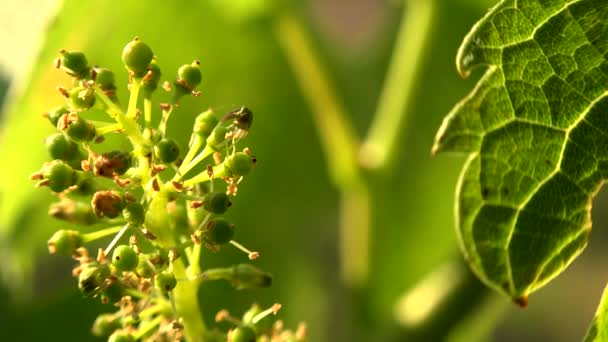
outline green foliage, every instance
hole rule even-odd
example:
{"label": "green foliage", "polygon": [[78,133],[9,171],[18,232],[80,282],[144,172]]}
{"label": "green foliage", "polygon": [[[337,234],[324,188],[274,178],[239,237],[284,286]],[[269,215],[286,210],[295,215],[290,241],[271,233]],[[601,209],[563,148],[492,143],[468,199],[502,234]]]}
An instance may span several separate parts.
{"label": "green foliage", "polygon": [[608,285],[603,293],[602,298],[599,305],[594,318],[586,335],[583,342],[601,342],[608,341]]}
{"label": "green foliage", "polygon": [[[209,106],[223,110],[227,104],[248,103],[260,113],[253,138],[256,142],[256,154],[263,156],[264,167],[258,169],[247,190],[239,192],[239,213],[230,214],[235,223],[248,223],[238,234],[241,241],[253,241],[264,253],[262,263],[277,273],[292,272],[290,277],[277,282],[271,291],[256,291],[263,298],[278,295],[289,304],[285,319],[292,322],[301,313],[311,322],[312,341],[321,341],[326,333],[324,322],[332,322],[330,329],[334,340],[353,340],[339,338],[354,331],[360,340],[371,340],[361,333],[382,320],[382,326],[390,321],[391,308],[395,297],[437,262],[451,256],[453,237],[449,228],[451,219],[449,206],[457,161],[429,158],[426,144],[420,142],[429,140],[441,113],[469,84],[457,80],[450,67],[455,42],[482,8],[455,4],[466,1],[473,3],[481,0],[445,1],[433,27],[437,38],[432,43],[432,52],[420,67],[424,70],[424,81],[416,84],[416,99],[412,127],[401,135],[409,143],[399,146],[403,157],[386,178],[374,179],[374,196],[382,205],[374,209],[374,225],[381,228],[373,240],[373,282],[364,300],[371,309],[372,320],[355,321],[350,318],[357,313],[340,311],[345,298],[335,295],[339,287],[334,264],[319,263],[319,256],[334,258],[337,195],[328,184],[312,120],[270,32],[259,25],[236,29],[234,25],[225,22],[204,2],[189,4],[187,12],[181,3],[165,2],[146,7],[138,3],[67,2],[47,35],[44,47],[23,96],[14,106],[3,134],[2,153],[14,160],[2,181],[2,226],[11,258],[3,257],[2,272],[18,271],[17,276],[5,277],[20,291],[37,284],[29,279],[34,264],[46,266],[59,260],[34,252],[59,224],[55,220],[44,219],[48,202],[53,198],[31,188],[19,177],[38,168],[46,153],[37,146],[49,129],[47,122],[35,120],[37,116],[56,102],[56,95],[48,92],[48,84],[59,84],[58,73],[46,70],[59,49],[65,47],[86,51],[90,60],[117,71],[118,93],[123,104],[126,99],[125,77],[116,52],[137,33],[150,40],[162,66],[176,68],[182,63],[200,57],[204,66],[205,86],[201,98],[183,100],[174,115],[179,117],[169,131],[183,132],[177,142],[186,147],[192,115]],[[318,46],[321,55],[329,55],[332,73],[348,107],[357,109],[352,117],[360,128],[367,122],[386,67],[385,60],[390,44],[388,40],[397,16],[393,16],[381,26],[389,30],[376,32],[381,39],[365,51],[354,52],[328,41]],[[31,307],[14,314],[11,306],[4,310],[8,335],[17,333],[24,340],[39,340],[51,336],[61,336],[62,340],[84,341],[96,307],[82,303],[78,297],[57,296],[49,300],[36,301]],[[210,284],[223,295],[210,295],[203,291],[201,301],[210,307],[241,307],[250,301],[248,295]],[[61,307],[78,307],[83,315],[69,318],[70,334],[66,334]],[[204,256],[204,264],[216,265],[221,256],[211,253]],[[217,10],[232,11],[235,7],[216,0]],[[115,148],[124,148],[126,143],[110,136]],[[269,205],[259,193],[278,200]],[[25,324],[43,327],[39,329],[19,329]],[[48,296],[49,292],[37,291],[35,299]],[[58,273],[46,276],[65,282]],[[434,248],[430,251],[425,241],[433,241]],[[160,88],[153,96],[163,98]],[[18,158],[27,150],[29,158]],[[317,25],[320,34],[327,30]],[[42,272],[40,282],[47,283]],[[213,311],[205,319],[212,321]],[[293,196],[286,196],[287,187]],[[327,267],[333,270],[328,278]],[[280,139],[286,133],[289,139]]]}
{"label": "green foliage", "polygon": [[608,107],[608,63],[605,57],[608,53],[608,2],[600,0],[562,1],[506,0],[494,7],[472,30],[464,40],[457,57],[458,70],[465,77],[473,67],[488,66],[487,70],[472,93],[456,106],[445,120],[435,139],[434,153],[448,152],[463,153],[469,155],[458,184],[457,224],[460,241],[471,267],[485,283],[510,296],[521,305],[525,305],[529,294],[541,287],[564,270],[586,245],[591,226],[590,214],[592,198],[607,175],[608,127],[604,116]]}

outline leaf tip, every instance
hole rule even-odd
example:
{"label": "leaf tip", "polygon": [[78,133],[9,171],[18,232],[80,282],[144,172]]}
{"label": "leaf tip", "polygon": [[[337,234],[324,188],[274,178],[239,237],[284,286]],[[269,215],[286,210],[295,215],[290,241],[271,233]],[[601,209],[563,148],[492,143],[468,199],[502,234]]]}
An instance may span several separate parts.
{"label": "leaf tip", "polygon": [[515,304],[517,304],[521,309],[526,308],[528,305],[528,297],[527,295],[523,295],[523,296],[516,298],[513,300]]}
{"label": "leaf tip", "polygon": [[471,51],[470,46],[470,42],[467,40],[465,40],[459,49],[456,58],[456,65],[457,71],[462,78],[465,79],[469,78],[471,65],[473,64],[474,59],[474,55]]}

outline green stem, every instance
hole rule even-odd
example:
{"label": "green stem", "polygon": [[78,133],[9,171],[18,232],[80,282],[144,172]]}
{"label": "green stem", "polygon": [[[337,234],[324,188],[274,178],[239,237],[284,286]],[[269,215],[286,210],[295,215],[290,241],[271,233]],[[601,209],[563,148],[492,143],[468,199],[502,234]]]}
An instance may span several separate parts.
{"label": "green stem", "polygon": [[411,290],[405,293],[397,303],[396,312],[397,321],[400,326],[393,337],[393,341],[444,341],[458,325],[470,318],[478,311],[482,309],[484,305],[492,296],[491,290],[479,281],[469,269],[460,256],[457,262],[452,262],[441,267],[423,279]]}
{"label": "green stem", "polygon": [[333,181],[339,188],[348,187],[359,175],[355,152],[358,147],[357,138],[347,116],[342,103],[338,100],[336,93],[316,55],[314,46],[303,24],[295,16],[285,13],[278,18],[274,31],[283,50],[299,85],[312,110],[311,113],[317,126]]}
{"label": "green stem", "polygon": [[159,131],[160,131],[162,137],[165,137],[166,133],[167,125],[169,119],[174,108],[174,105],[170,105],[168,109],[167,110],[163,110],[161,119],[159,127]]}
{"label": "green stem", "polygon": [[102,135],[113,132],[118,131],[121,129],[122,129],[122,125],[118,123],[113,123],[115,124],[112,124],[96,128],[96,134],[98,135]]}
{"label": "green stem", "polygon": [[[211,180],[210,179],[208,172],[206,170],[190,179],[187,180],[183,183],[184,187],[189,187],[196,184],[204,182]],[[216,165],[213,169],[213,174],[215,178],[220,178],[224,176],[225,176],[225,171],[224,164]]]}
{"label": "green stem", "polygon": [[117,226],[103,229],[93,232],[85,234],[84,233],[82,237],[83,243],[87,243],[98,239],[118,233],[122,228],[125,224]]}
{"label": "green stem", "polygon": [[138,97],[141,86],[141,79],[133,78],[132,82],[131,83],[130,95],[127,112],[126,114],[127,118],[134,120],[136,118],[137,114],[137,107]]}
{"label": "green stem", "polygon": [[351,125],[343,105],[339,100],[315,52],[315,48],[303,24],[295,16],[284,12],[277,20],[274,31],[306,100],[309,104],[318,130],[331,178],[336,186],[341,192],[342,197],[340,231],[342,275],[346,283],[354,287],[363,286],[367,279],[368,272],[369,226],[369,192],[361,174],[357,159],[358,142],[354,129]]}
{"label": "green stem", "polygon": [[194,244],[192,247],[192,251],[190,255],[190,265],[187,270],[187,275],[188,273],[189,278],[191,278],[195,277],[201,273],[200,257],[202,249],[202,244]]}
{"label": "green stem", "polygon": [[134,335],[135,339],[138,340],[140,339],[149,333],[154,329],[162,322],[163,318],[162,316],[158,316],[156,317],[150,321],[143,323],[143,327],[140,328]]}
{"label": "green stem", "polygon": [[[183,281],[178,283],[173,292],[177,313],[183,321],[186,339],[190,342],[202,342],[206,329],[199,306],[198,295],[198,290],[199,282],[193,282]],[[168,195],[166,186],[162,185],[160,191],[157,192],[150,204],[147,212],[145,225],[149,229],[157,236],[157,241],[163,248],[170,248],[176,245],[170,226],[166,208],[168,203]],[[187,278],[186,268],[182,258],[176,259],[173,263],[173,273],[177,279],[183,279]]]}
{"label": "green stem", "polygon": [[394,153],[400,133],[407,131],[407,115],[411,113],[409,109],[412,97],[416,89],[415,85],[428,38],[431,30],[435,4],[435,0],[409,0],[405,7],[394,51],[374,118],[365,141],[362,145],[360,155],[362,165],[371,169],[376,169],[384,167]]}
{"label": "green stem", "polygon": [[129,139],[136,149],[146,145],[146,142],[136,122],[132,119],[127,117],[120,108],[115,105],[100,88],[96,87],[95,90],[96,96],[107,106],[107,110],[111,117],[117,121],[118,123],[122,125],[122,129],[125,134]]}
{"label": "green stem", "polygon": [[[213,149],[208,146],[204,146],[206,147],[193,159],[188,163],[184,161],[182,165],[179,169],[179,174],[184,175],[197,165],[199,163],[206,158],[215,152]],[[179,178],[178,174],[174,177]]]}
{"label": "green stem", "polygon": [[187,153],[182,162],[182,166],[186,167],[193,159],[198,151],[203,146],[204,142],[200,135],[196,134],[193,134],[193,138],[192,143],[189,147],[188,153]]}
{"label": "green stem", "polygon": [[144,116],[145,128],[150,128],[151,126],[152,106],[152,102],[150,97],[144,97]]}

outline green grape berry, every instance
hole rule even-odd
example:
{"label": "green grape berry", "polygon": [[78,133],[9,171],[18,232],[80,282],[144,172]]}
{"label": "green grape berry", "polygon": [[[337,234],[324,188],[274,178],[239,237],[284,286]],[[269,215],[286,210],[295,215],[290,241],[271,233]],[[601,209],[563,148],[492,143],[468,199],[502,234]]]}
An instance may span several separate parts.
{"label": "green grape berry", "polygon": [[126,245],[121,245],[115,248],[112,258],[112,264],[120,271],[132,271],[137,267],[138,263],[138,256],[136,252],[130,247]]}
{"label": "green grape berry", "polygon": [[115,315],[111,314],[100,314],[96,319],[92,327],[92,332],[94,336],[101,337],[106,337],[110,336],[113,332],[121,327],[120,321]]}
{"label": "green grape berry", "polygon": [[104,283],[106,279],[110,276],[110,271],[107,265],[96,263],[98,262],[90,262],[83,265],[81,272],[79,275],[78,286],[80,290],[85,296],[89,297],[96,296],[103,288]]}
{"label": "green grape berry", "polygon": [[68,138],[65,134],[61,133],[57,133],[50,136],[46,139],[46,143],[49,154],[52,159],[57,159],[67,161],[71,160],[79,154],[78,145]]}
{"label": "green grape berry", "polygon": [[168,292],[172,290],[176,287],[177,283],[176,279],[172,272],[166,271],[165,271],[158,273],[155,277],[155,285],[160,291],[164,293]]}
{"label": "green grape berry", "polygon": [[153,53],[150,47],[146,44],[142,42],[136,37],[124,47],[122,54],[122,60],[128,70],[136,77],[143,77],[147,72],[150,64],[153,58]]}
{"label": "green grape berry", "polygon": [[202,79],[202,75],[200,69],[200,61],[195,61],[190,64],[182,65],[178,70],[178,76],[176,84],[184,88],[188,91],[192,91],[200,84]]}
{"label": "green grape berry", "polygon": [[94,69],[95,79],[95,83],[100,86],[101,89],[105,91],[112,90],[116,90],[115,78],[114,73],[110,69],[97,67]]}
{"label": "green grape berry", "polygon": [[156,157],[163,163],[171,163],[175,161],[179,156],[180,151],[177,143],[172,139],[162,139],[155,147],[154,149]]}
{"label": "green grape berry", "polygon": [[[59,201],[51,204],[48,212],[50,216],[54,217],[54,218],[81,225],[90,225],[98,222],[98,219],[89,204],[67,198],[64,198]],[[80,182],[77,187],[80,189]]]}
{"label": "green grape berry", "polygon": [[231,282],[234,287],[238,289],[265,288],[270,287],[272,283],[272,275],[257,268],[249,264],[239,264],[232,267],[232,275]]}
{"label": "green grape berry", "polygon": [[232,342],[255,342],[256,340],[256,334],[254,330],[250,327],[242,325],[231,331],[229,340]]}
{"label": "green grape berry", "polygon": [[72,76],[78,79],[84,78],[88,76],[90,69],[88,62],[85,55],[81,52],[69,52],[65,50],[60,51],[61,56],[58,60],[57,67],[62,69]]}
{"label": "green grape berry", "polygon": [[152,60],[148,67],[148,71],[142,80],[142,89],[146,97],[150,97],[153,92],[157,89],[162,73],[155,60]]}
{"label": "green grape berry", "polygon": [[82,110],[90,108],[95,102],[95,97],[94,88],[90,87],[77,86],[69,91],[68,98],[72,107],[77,110]]}
{"label": "green grape berry", "polygon": [[94,174],[97,176],[113,178],[115,174],[119,175],[123,175],[132,165],[132,157],[131,153],[125,152],[118,150],[114,150],[97,157],[95,160],[93,167],[94,167]]}
{"label": "green grape berry", "polygon": [[108,339],[108,342],[134,342],[136,341],[135,337],[131,334],[127,332],[118,330],[113,333],[112,334]]}
{"label": "green grape berry", "polygon": [[208,146],[213,149],[217,151],[221,149],[226,139],[226,135],[228,131],[226,127],[222,126],[216,126],[213,130],[209,136],[206,141]]}
{"label": "green grape berry", "polygon": [[211,192],[206,194],[203,200],[203,206],[205,210],[211,213],[217,214],[221,214],[225,213],[232,204],[228,196],[223,192]]}
{"label": "green grape berry", "polygon": [[69,138],[76,142],[87,142],[92,140],[96,135],[96,131],[95,126],[79,116],[74,114],[66,114],[59,120],[58,127],[59,129],[63,129]]}
{"label": "green grape berry", "polygon": [[66,107],[62,106],[59,106],[52,109],[47,113],[45,115],[49,120],[51,124],[55,127],[57,127],[57,124],[59,120],[64,114],[68,114],[70,112]]}
{"label": "green grape berry", "polygon": [[138,264],[136,268],[136,271],[139,276],[146,278],[151,278],[154,274],[154,269],[151,264],[150,266],[149,256],[147,255],[140,255],[138,259]]}
{"label": "green grape berry", "polygon": [[55,192],[61,192],[72,186],[76,184],[78,176],[76,172],[69,166],[61,160],[54,160],[47,164],[44,168],[42,172],[42,177],[45,181],[44,180],[44,185],[48,185],[51,190]]}
{"label": "green grape berry", "polygon": [[207,223],[203,231],[204,236],[207,241],[213,245],[222,245],[227,243],[233,238],[234,234],[235,226],[226,220],[222,218],[217,218]]}
{"label": "green grape berry", "polygon": [[105,282],[103,289],[100,294],[101,299],[102,303],[106,304],[110,303],[111,304],[115,303],[121,300],[125,293],[124,288],[119,279],[111,275]]}
{"label": "green grape berry", "polygon": [[53,235],[48,241],[47,243],[49,251],[52,254],[57,253],[62,255],[69,256],[73,254],[75,250],[83,245],[83,239],[81,233],[77,231],[73,230],[59,230],[53,234]]}
{"label": "green grape berry", "polygon": [[224,164],[226,169],[228,177],[239,177],[246,176],[251,170],[254,164],[254,158],[246,153],[240,152],[239,152],[227,157]]}
{"label": "green grape berry", "polygon": [[198,115],[195,120],[193,131],[193,133],[199,135],[203,138],[209,137],[212,132],[219,122],[214,113],[213,110],[210,109]]}
{"label": "green grape berry", "polygon": [[145,217],[145,212],[143,207],[140,203],[136,202],[128,202],[122,212],[124,218],[127,222],[133,226],[140,226],[144,223]]}

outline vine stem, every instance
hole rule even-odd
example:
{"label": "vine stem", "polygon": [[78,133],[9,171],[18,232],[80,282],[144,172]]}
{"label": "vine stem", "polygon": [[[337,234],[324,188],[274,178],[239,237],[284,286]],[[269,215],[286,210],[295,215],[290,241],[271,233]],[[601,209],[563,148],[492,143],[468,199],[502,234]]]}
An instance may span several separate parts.
{"label": "vine stem", "polygon": [[419,341],[441,341],[446,340],[456,327],[480,312],[484,312],[483,318],[493,322],[502,312],[502,301],[493,303],[493,292],[476,278],[462,259],[458,256],[457,260],[439,267],[425,277],[412,289],[404,293],[395,306],[395,317],[399,326],[395,331],[390,341],[414,340]]}
{"label": "vine stem", "polygon": [[367,281],[369,252],[369,192],[361,174],[357,159],[358,140],[347,116],[343,104],[339,101],[326,73],[316,55],[314,46],[303,24],[292,14],[286,12],[278,16],[274,29],[275,34],[285,54],[297,81],[312,110],[314,121],[317,126],[332,181],[341,192],[340,234],[342,273],[343,280],[352,287],[360,287]]}
{"label": "vine stem", "polygon": [[401,132],[407,131],[407,116],[412,112],[408,108],[415,90],[416,81],[425,50],[427,40],[430,36],[435,9],[435,0],[409,0],[405,6],[394,50],[388,71],[378,103],[376,111],[366,139],[361,146],[360,155],[361,165],[369,169],[378,169],[384,167],[395,154],[396,144]]}
{"label": "vine stem", "polygon": [[[199,282],[186,282],[179,282],[173,292],[176,309],[179,316],[183,319],[184,329],[187,341],[192,342],[203,342],[206,329],[199,305],[198,296],[198,292]],[[175,247],[176,243],[171,232],[166,207],[167,209],[168,199],[167,186],[163,185],[153,198],[149,206],[145,224],[157,237],[158,243],[163,247],[168,248]],[[181,257],[173,261],[173,273],[177,279],[183,279],[188,278],[186,267],[183,261],[185,257]],[[190,268],[196,265],[198,268],[198,260],[191,260]]]}
{"label": "vine stem", "polygon": [[101,89],[95,86],[95,93],[98,98],[107,106],[107,111],[111,117],[115,119],[118,123],[122,125],[122,129],[125,134],[136,148],[146,145],[146,142],[136,122],[131,118],[127,115],[109,99]]}

